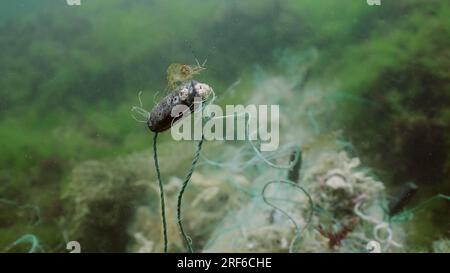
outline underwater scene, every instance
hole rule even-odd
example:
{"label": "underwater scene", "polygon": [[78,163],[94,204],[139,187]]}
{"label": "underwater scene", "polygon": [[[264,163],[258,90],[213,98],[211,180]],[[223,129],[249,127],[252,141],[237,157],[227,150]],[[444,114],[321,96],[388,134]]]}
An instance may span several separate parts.
{"label": "underwater scene", "polygon": [[370,253],[403,253],[407,252],[450,253],[450,1],[440,0],[259,0],[0,0],[0,253],[67,253],[71,252],[144,253],[158,252],[197,253]]}

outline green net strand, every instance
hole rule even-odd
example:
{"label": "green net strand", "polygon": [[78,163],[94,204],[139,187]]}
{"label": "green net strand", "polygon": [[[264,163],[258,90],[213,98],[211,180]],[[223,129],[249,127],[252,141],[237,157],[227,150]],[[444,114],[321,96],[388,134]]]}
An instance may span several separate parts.
{"label": "green net strand", "polygon": [[[295,242],[299,239],[302,233],[308,228],[311,223],[314,212],[314,207],[312,199],[309,193],[302,187],[292,181],[280,179],[281,180],[273,180],[266,183],[262,190],[261,194],[264,202],[269,206],[278,211],[288,218],[293,225],[295,229],[295,234],[290,243],[289,248],[289,252],[293,254],[294,250]],[[275,205],[269,201],[270,199],[266,197],[266,191],[268,187],[273,184],[284,184],[289,185],[295,188],[300,190],[307,196],[310,208],[308,216],[305,225],[301,228],[297,223],[286,211]]]}
{"label": "green net strand", "polygon": [[410,209],[404,210],[404,211],[389,218],[390,223],[391,222],[403,222],[412,220],[414,216],[414,214],[423,210],[433,202],[439,200],[443,200],[450,201],[450,196],[442,194],[438,194],[424,201],[418,205]]}
{"label": "green net strand", "polygon": [[2,203],[6,205],[15,207],[22,210],[28,211],[32,211],[34,215],[35,216],[31,219],[29,224],[35,226],[40,224],[41,220],[41,213],[40,208],[36,205],[32,204],[28,204],[22,205],[14,201],[3,198],[0,198],[0,203]]}
{"label": "green net strand", "polygon": [[157,175],[158,182],[160,193],[160,201],[161,211],[162,227],[164,244],[163,248],[165,253],[169,252],[168,251],[168,244],[167,225],[166,214],[165,203],[164,184],[162,180],[161,175],[158,157],[157,148],[157,139],[158,133],[154,133],[153,143],[154,159],[155,167]]}
{"label": "green net strand", "polygon": [[177,220],[181,234],[190,253],[194,252],[191,239],[186,233],[183,226],[181,213],[182,201],[183,195],[195,169],[197,163],[199,159],[204,139],[203,135],[202,134],[202,138],[198,143],[196,147],[196,151],[189,171],[183,183],[178,196],[177,207]]}
{"label": "green net strand", "polygon": [[31,234],[25,234],[18,239],[5,249],[5,252],[7,252],[14,247],[18,245],[25,244],[25,243],[30,244],[30,249],[29,247],[28,253],[33,253],[44,252],[44,250],[40,243],[38,239],[35,235]]}

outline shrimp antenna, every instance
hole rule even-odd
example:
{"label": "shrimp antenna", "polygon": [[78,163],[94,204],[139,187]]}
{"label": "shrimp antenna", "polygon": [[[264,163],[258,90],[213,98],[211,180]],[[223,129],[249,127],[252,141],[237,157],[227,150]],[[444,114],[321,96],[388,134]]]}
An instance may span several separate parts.
{"label": "shrimp antenna", "polygon": [[202,67],[204,67],[206,65],[208,58],[207,56],[201,66]]}
{"label": "shrimp antenna", "polygon": [[[132,106],[131,110],[132,114],[131,115],[134,120],[138,122],[145,123],[149,120],[150,116],[150,112],[149,112],[143,108],[143,105],[141,97],[142,93],[142,91],[141,90],[138,94],[139,105],[141,106],[137,107],[139,106]],[[140,118],[138,118],[134,115],[136,114],[142,117]]]}
{"label": "shrimp antenna", "polygon": [[187,40],[186,41],[186,42],[191,52],[191,53],[195,59],[196,63],[196,64],[198,67],[202,67],[202,68],[206,65],[208,58],[208,57],[209,51],[207,55],[207,56],[201,65],[200,62],[198,60],[194,51],[191,43]]}
{"label": "shrimp antenna", "polygon": [[143,105],[141,97],[142,95],[142,91],[139,91],[138,96],[139,104],[140,102],[140,107],[143,108]]}

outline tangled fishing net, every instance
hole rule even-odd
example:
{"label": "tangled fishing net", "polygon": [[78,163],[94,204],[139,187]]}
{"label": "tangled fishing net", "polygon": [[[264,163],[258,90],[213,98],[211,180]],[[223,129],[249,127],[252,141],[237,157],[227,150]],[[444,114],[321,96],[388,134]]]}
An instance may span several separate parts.
{"label": "tangled fishing net", "polygon": [[[386,210],[387,196],[383,182],[377,179],[355,154],[351,144],[343,139],[341,131],[328,131],[323,128],[332,128],[334,104],[330,97],[331,86],[306,83],[308,65],[313,62],[317,52],[313,49],[308,56],[298,59],[298,73],[285,73],[283,77],[267,73],[259,68],[255,69],[254,90],[247,103],[265,105],[276,104],[281,105],[280,121],[280,147],[274,152],[262,152],[258,141],[205,142],[199,161],[187,187],[182,205],[183,211],[181,219],[177,219],[177,196],[190,166],[195,149],[191,142],[166,141],[159,145],[159,163],[164,183],[168,240],[168,249],[173,252],[183,252],[188,249],[177,225],[182,220],[189,241],[196,252],[368,252],[369,246],[375,242],[383,252],[404,252],[405,234],[403,221],[393,221]],[[74,169],[66,196],[73,202],[72,234],[81,240],[97,240],[90,247],[95,250],[110,249],[111,244],[119,251],[140,252],[160,252],[164,249],[160,214],[158,185],[150,151],[143,152],[106,162],[92,161],[81,164]],[[446,248],[449,242],[435,243],[436,250]],[[223,96],[240,88],[237,81]],[[110,236],[101,236],[105,230],[111,232]],[[112,235],[117,242],[109,242]],[[98,239],[92,238],[92,234],[99,235]]]}
{"label": "tangled fishing net", "polygon": [[[332,104],[323,102],[327,91],[311,85],[309,93],[293,89],[295,85],[286,78],[264,75],[259,75],[258,84],[251,103],[284,105],[280,119],[283,145],[276,152],[264,153],[252,153],[250,148],[240,148],[241,163],[235,153],[230,155],[234,164],[207,162],[207,164],[231,171],[237,175],[243,176],[251,182],[247,187],[235,187],[246,201],[239,206],[229,211],[220,224],[216,228],[202,251],[209,252],[325,252],[330,251],[353,252],[365,252],[368,242],[375,240],[381,244],[384,251],[400,251],[403,239],[401,225],[393,227],[388,223],[382,221],[384,212],[380,209],[379,201],[384,195],[384,184],[368,174],[357,157],[352,157],[347,151],[340,138],[340,132],[322,132],[318,124],[327,122],[327,114],[334,109]],[[232,185],[234,179],[231,174],[227,179]],[[297,147],[299,147],[300,157],[295,159]],[[208,176],[214,176],[208,168]],[[291,173],[300,171],[300,175]]]}

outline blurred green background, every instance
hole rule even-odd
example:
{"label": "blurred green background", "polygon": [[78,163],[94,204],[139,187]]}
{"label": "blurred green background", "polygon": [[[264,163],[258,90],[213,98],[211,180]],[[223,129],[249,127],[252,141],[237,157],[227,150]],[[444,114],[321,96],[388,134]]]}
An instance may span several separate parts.
{"label": "blurred green background", "polygon": [[[450,194],[450,85],[450,3],[442,0],[410,0],[382,1],[382,6],[368,6],[365,0],[248,0],[189,0],[174,1],[152,0],[81,0],[81,6],[68,6],[64,1],[0,0],[0,202],[0,251],[26,233],[36,234],[48,250],[59,244],[57,219],[65,214],[65,204],[60,196],[73,165],[88,159],[110,158],[149,148],[152,141],[148,129],[131,119],[130,106],[137,104],[137,92],[143,91],[144,106],[151,110],[154,92],[164,90],[166,69],[170,63],[195,63],[195,58],[207,60],[207,70],[198,78],[214,87],[218,94],[238,79],[242,79],[244,88],[231,100],[238,103],[246,95],[245,80],[256,65],[275,70],[280,61],[278,53],[281,49],[296,54],[315,47],[319,53],[318,61],[310,68],[311,81],[338,83],[335,128],[342,128],[347,139],[351,142],[366,165],[372,167],[392,191],[406,181],[415,181],[421,189],[415,203],[439,193]],[[418,248],[427,249],[433,240],[450,236],[450,205],[446,202],[434,204],[425,212],[417,215],[414,225],[417,232],[410,239]],[[33,214],[26,210],[19,213],[17,207],[32,203],[40,212],[40,225],[31,225]]]}

